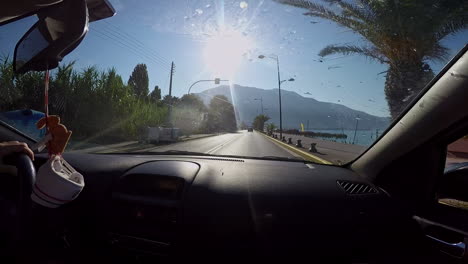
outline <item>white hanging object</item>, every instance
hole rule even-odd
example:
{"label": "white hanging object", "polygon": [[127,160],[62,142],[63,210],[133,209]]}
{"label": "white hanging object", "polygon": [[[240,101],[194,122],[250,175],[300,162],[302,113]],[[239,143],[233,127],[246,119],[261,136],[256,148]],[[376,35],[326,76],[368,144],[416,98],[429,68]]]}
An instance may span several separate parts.
{"label": "white hanging object", "polygon": [[36,176],[36,181],[30,198],[35,202],[46,207],[55,208],[72,201],[78,196],[84,187],[84,177],[79,173],[67,162],[60,156],[51,156],[47,162],[40,167]]}

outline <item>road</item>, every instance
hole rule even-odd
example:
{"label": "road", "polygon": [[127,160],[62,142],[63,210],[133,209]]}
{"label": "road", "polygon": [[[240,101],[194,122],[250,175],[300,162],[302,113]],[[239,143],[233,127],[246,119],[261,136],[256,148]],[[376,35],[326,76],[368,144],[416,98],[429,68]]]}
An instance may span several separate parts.
{"label": "road", "polygon": [[273,156],[288,158],[302,159],[300,156],[278,145],[271,140],[257,132],[240,131],[236,133],[230,133],[183,142],[167,145],[155,147],[151,149],[147,149],[144,151],[156,152],[173,150],[180,151],[202,152],[203,153],[217,155],[225,155],[248,156],[254,157]]}

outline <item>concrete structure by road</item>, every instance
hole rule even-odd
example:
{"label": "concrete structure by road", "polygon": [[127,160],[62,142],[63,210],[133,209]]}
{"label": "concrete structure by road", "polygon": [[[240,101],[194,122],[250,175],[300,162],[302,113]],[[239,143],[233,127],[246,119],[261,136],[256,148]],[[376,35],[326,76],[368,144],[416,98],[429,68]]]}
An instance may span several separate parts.
{"label": "concrete structure by road", "polygon": [[[356,145],[336,142],[302,136],[302,135],[287,134],[283,133],[283,135],[286,139],[291,138],[293,144],[297,144],[297,140],[301,140],[303,146],[303,150],[309,151],[308,150],[313,142],[316,144],[316,148],[318,152],[312,154],[329,161],[335,164],[343,164],[353,160],[366,150],[367,146]],[[279,133],[275,133],[279,137]]]}

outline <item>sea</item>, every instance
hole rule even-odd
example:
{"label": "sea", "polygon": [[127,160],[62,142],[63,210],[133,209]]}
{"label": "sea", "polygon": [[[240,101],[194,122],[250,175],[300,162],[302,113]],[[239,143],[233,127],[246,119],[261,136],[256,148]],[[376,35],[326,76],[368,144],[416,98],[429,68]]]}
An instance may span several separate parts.
{"label": "sea", "polygon": [[316,137],[325,140],[338,142],[358,145],[369,146],[375,142],[377,138],[382,135],[383,131],[382,129],[366,130],[360,130],[338,129],[312,129],[307,131],[326,133],[335,134],[344,134],[348,137],[345,139],[328,138]]}

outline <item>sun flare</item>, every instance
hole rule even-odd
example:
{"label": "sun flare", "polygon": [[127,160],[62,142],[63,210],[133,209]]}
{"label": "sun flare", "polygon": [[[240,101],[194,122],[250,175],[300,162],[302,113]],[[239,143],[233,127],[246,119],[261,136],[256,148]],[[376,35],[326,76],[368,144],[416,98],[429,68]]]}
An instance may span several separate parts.
{"label": "sun flare", "polygon": [[209,72],[217,77],[228,78],[232,77],[238,70],[243,58],[253,47],[253,42],[246,36],[237,31],[231,30],[226,30],[208,38],[203,51],[204,64]]}

